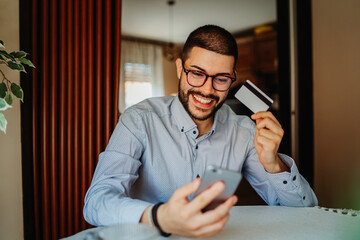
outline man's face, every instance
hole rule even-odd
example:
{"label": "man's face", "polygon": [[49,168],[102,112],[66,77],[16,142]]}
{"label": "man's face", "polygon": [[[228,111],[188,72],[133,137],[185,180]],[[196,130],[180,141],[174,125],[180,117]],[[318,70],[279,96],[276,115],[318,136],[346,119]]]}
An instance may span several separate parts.
{"label": "man's face", "polygon": [[[212,86],[212,78],[208,78],[204,85],[200,87],[193,87],[188,84],[185,73],[183,70],[181,58],[176,60],[178,78],[180,79],[179,86],[179,98],[188,113],[193,120],[206,120],[213,117],[217,110],[221,107],[225,100],[229,90],[222,92],[215,90]],[[220,54],[198,47],[194,47],[190,52],[187,60],[183,63],[185,68],[189,70],[194,70],[201,71],[209,75],[224,74],[233,75],[234,57]]]}

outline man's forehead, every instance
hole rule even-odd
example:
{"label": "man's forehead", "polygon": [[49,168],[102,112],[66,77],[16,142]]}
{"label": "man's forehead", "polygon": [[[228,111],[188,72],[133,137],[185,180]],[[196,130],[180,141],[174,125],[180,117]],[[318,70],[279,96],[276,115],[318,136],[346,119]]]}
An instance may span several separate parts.
{"label": "man's forehead", "polygon": [[185,61],[186,65],[189,66],[196,66],[206,70],[209,68],[214,69],[214,68],[221,72],[225,71],[226,72],[232,73],[234,64],[234,57],[232,56],[217,53],[203,48],[197,47],[193,47],[190,52],[189,51],[188,57]]}

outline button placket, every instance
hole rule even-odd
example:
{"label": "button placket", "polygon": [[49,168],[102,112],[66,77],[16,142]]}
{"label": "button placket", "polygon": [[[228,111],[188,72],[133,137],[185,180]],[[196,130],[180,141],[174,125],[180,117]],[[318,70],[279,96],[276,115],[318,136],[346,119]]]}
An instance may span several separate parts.
{"label": "button placket", "polygon": [[189,129],[185,130],[184,128],[184,132],[187,137],[188,143],[189,141],[189,145],[191,152],[191,159],[193,163],[196,160],[197,156],[196,150],[195,148],[197,145],[197,140],[195,135],[194,132],[196,133],[198,132],[194,129]]}
{"label": "button placket", "polygon": [[195,151],[197,151],[199,147],[199,142],[200,144],[201,139],[195,139],[195,143],[194,147]]}
{"label": "button placket", "polygon": [[197,141],[198,140],[194,139],[192,147],[193,155],[193,161],[195,161],[197,157],[197,153],[196,148],[197,150],[196,146],[197,148]]}
{"label": "button placket", "polygon": [[296,187],[300,186],[299,185],[299,179],[298,181],[299,177],[296,175],[298,174],[295,174],[289,178],[289,182],[290,182]]}

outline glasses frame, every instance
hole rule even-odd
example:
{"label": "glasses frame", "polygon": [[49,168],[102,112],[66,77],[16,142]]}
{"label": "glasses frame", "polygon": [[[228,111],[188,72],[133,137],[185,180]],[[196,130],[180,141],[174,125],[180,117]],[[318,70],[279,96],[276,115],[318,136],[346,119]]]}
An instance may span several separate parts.
{"label": "glasses frame", "polygon": [[[236,77],[235,70],[233,73],[234,77],[228,76],[229,75],[220,74],[210,75],[205,72],[196,70],[186,69],[184,65],[184,61],[182,61],[182,63],[183,71],[185,72],[187,81],[188,84],[193,87],[202,87],[210,77],[212,80],[212,86],[216,91],[223,92],[227,91],[230,87],[231,87],[232,83],[236,81]],[[228,88],[224,90],[219,90],[214,87],[214,83],[213,79],[218,76],[222,76],[227,77],[231,79],[231,82]],[[204,74],[206,77],[204,81],[201,85],[197,86],[195,86],[189,83],[188,76],[188,74],[191,72],[196,72]]]}

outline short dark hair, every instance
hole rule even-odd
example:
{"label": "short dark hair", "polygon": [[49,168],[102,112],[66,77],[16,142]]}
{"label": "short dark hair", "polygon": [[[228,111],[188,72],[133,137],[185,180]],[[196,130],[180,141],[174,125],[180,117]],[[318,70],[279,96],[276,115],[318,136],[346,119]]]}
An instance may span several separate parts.
{"label": "short dark hair", "polygon": [[232,34],[223,28],[215,25],[205,25],[198,28],[191,32],[186,41],[183,48],[182,55],[182,60],[185,61],[187,60],[189,53],[193,47],[198,47],[221,54],[235,57],[234,58],[234,68],[237,61],[238,55],[238,51],[236,42]]}

